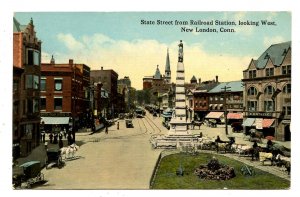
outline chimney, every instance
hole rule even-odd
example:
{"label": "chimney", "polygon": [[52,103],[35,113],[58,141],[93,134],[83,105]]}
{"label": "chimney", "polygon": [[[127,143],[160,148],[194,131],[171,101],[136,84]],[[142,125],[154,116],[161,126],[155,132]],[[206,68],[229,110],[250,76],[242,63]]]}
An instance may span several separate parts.
{"label": "chimney", "polygon": [[218,83],[218,76],[216,76],[216,83]]}
{"label": "chimney", "polygon": [[201,78],[198,79],[199,84],[201,84]]}
{"label": "chimney", "polygon": [[73,59],[69,59],[69,65],[73,65]]}
{"label": "chimney", "polygon": [[103,70],[103,67],[101,67],[101,70]]}

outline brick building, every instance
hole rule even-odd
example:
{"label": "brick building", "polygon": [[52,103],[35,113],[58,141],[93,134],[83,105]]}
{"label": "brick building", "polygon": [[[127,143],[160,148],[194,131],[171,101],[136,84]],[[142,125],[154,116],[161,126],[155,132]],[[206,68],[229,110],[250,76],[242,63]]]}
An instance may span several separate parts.
{"label": "brick building", "polygon": [[117,113],[119,113],[121,106],[118,105],[118,101],[117,100],[119,96],[118,95],[118,73],[111,69],[103,69],[103,67],[101,67],[101,70],[91,70],[90,75],[91,79],[91,83],[101,83],[104,85],[102,86],[107,92],[108,90],[109,96],[108,110],[106,113],[108,114],[102,114],[109,118],[114,117],[115,117]]}
{"label": "brick building", "polygon": [[243,118],[243,86],[242,81],[233,81],[229,82],[225,82],[221,83],[209,91],[208,90],[209,103],[208,101],[210,114],[207,114],[206,118],[211,119],[209,118],[216,119],[220,119],[220,116],[222,121],[225,121],[226,116],[227,116],[227,120],[229,124],[233,122],[242,122]]}
{"label": "brick building", "polygon": [[52,131],[57,132],[64,128],[68,130],[69,126],[73,126],[75,132],[77,129],[87,125],[90,120],[90,113],[89,82],[89,67],[84,64],[75,64],[71,58],[67,64],[56,64],[53,57],[52,58],[50,63],[42,63],[41,68],[41,112],[42,122],[46,131]]}
{"label": "brick building", "polygon": [[291,42],[285,42],[271,45],[267,50],[263,52],[257,60],[252,59],[247,69],[243,72],[244,92],[244,104],[245,108],[244,115],[244,124],[246,131],[252,128],[256,128],[257,130],[262,131],[265,136],[269,135],[274,136],[277,140],[290,141],[291,137],[290,129],[291,113]]}
{"label": "brick building", "polygon": [[34,27],[33,20],[31,19],[28,25],[22,25],[13,17],[13,132],[13,156],[16,160],[19,156],[24,157],[31,153],[32,150],[40,144],[40,131],[39,127],[40,123],[39,101],[40,95],[40,71],[41,49],[41,41],[36,37],[36,33]]}

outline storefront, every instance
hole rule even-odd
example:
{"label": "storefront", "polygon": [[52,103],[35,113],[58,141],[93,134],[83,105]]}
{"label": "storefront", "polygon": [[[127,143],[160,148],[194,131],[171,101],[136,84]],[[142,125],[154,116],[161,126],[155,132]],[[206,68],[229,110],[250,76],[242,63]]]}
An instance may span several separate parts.
{"label": "storefront", "polygon": [[59,131],[66,129],[68,132],[69,128],[69,125],[72,125],[72,118],[70,118],[70,114],[68,113],[45,113],[41,114],[41,123],[42,127],[45,132],[61,132]]}

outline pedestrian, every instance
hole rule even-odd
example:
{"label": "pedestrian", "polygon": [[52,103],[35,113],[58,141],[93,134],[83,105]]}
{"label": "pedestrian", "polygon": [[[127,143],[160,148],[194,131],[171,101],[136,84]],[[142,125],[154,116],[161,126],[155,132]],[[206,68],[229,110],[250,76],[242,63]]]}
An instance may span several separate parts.
{"label": "pedestrian", "polygon": [[106,125],[105,129],[105,133],[108,134],[108,125]]}
{"label": "pedestrian", "polygon": [[62,140],[63,136],[62,130],[59,134],[59,140]]}
{"label": "pedestrian", "polygon": [[43,130],[42,135],[42,142],[45,143],[45,132]]}
{"label": "pedestrian", "polygon": [[59,144],[58,144],[60,149],[63,147],[63,143],[62,139],[59,139]]}
{"label": "pedestrian", "polygon": [[53,143],[53,135],[51,131],[49,135],[50,143]]}
{"label": "pedestrian", "polygon": [[72,140],[71,133],[69,132],[67,137],[68,143],[68,145],[71,145],[72,144]]}
{"label": "pedestrian", "polygon": [[58,134],[56,133],[55,132],[54,137],[53,144],[57,144],[58,142]]}
{"label": "pedestrian", "polygon": [[67,135],[66,128],[64,128],[63,133],[65,140],[67,137]]}
{"label": "pedestrian", "polygon": [[119,131],[119,122],[117,122],[117,128]]}

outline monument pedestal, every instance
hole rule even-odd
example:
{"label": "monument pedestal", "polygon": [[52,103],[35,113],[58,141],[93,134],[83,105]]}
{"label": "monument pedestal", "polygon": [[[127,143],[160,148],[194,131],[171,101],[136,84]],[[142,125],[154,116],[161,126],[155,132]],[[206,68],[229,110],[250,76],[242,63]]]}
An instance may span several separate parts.
{"label": "monument pedestal", "polygon": [[175,118],[176,119],[171,119],[170,124],[170,129],[168,133],[168,135],[187,135],[191,134],[191,132],[189,128],[189,127],[191,124],[188,120],[188,122],[184,120],[177,119]]}

